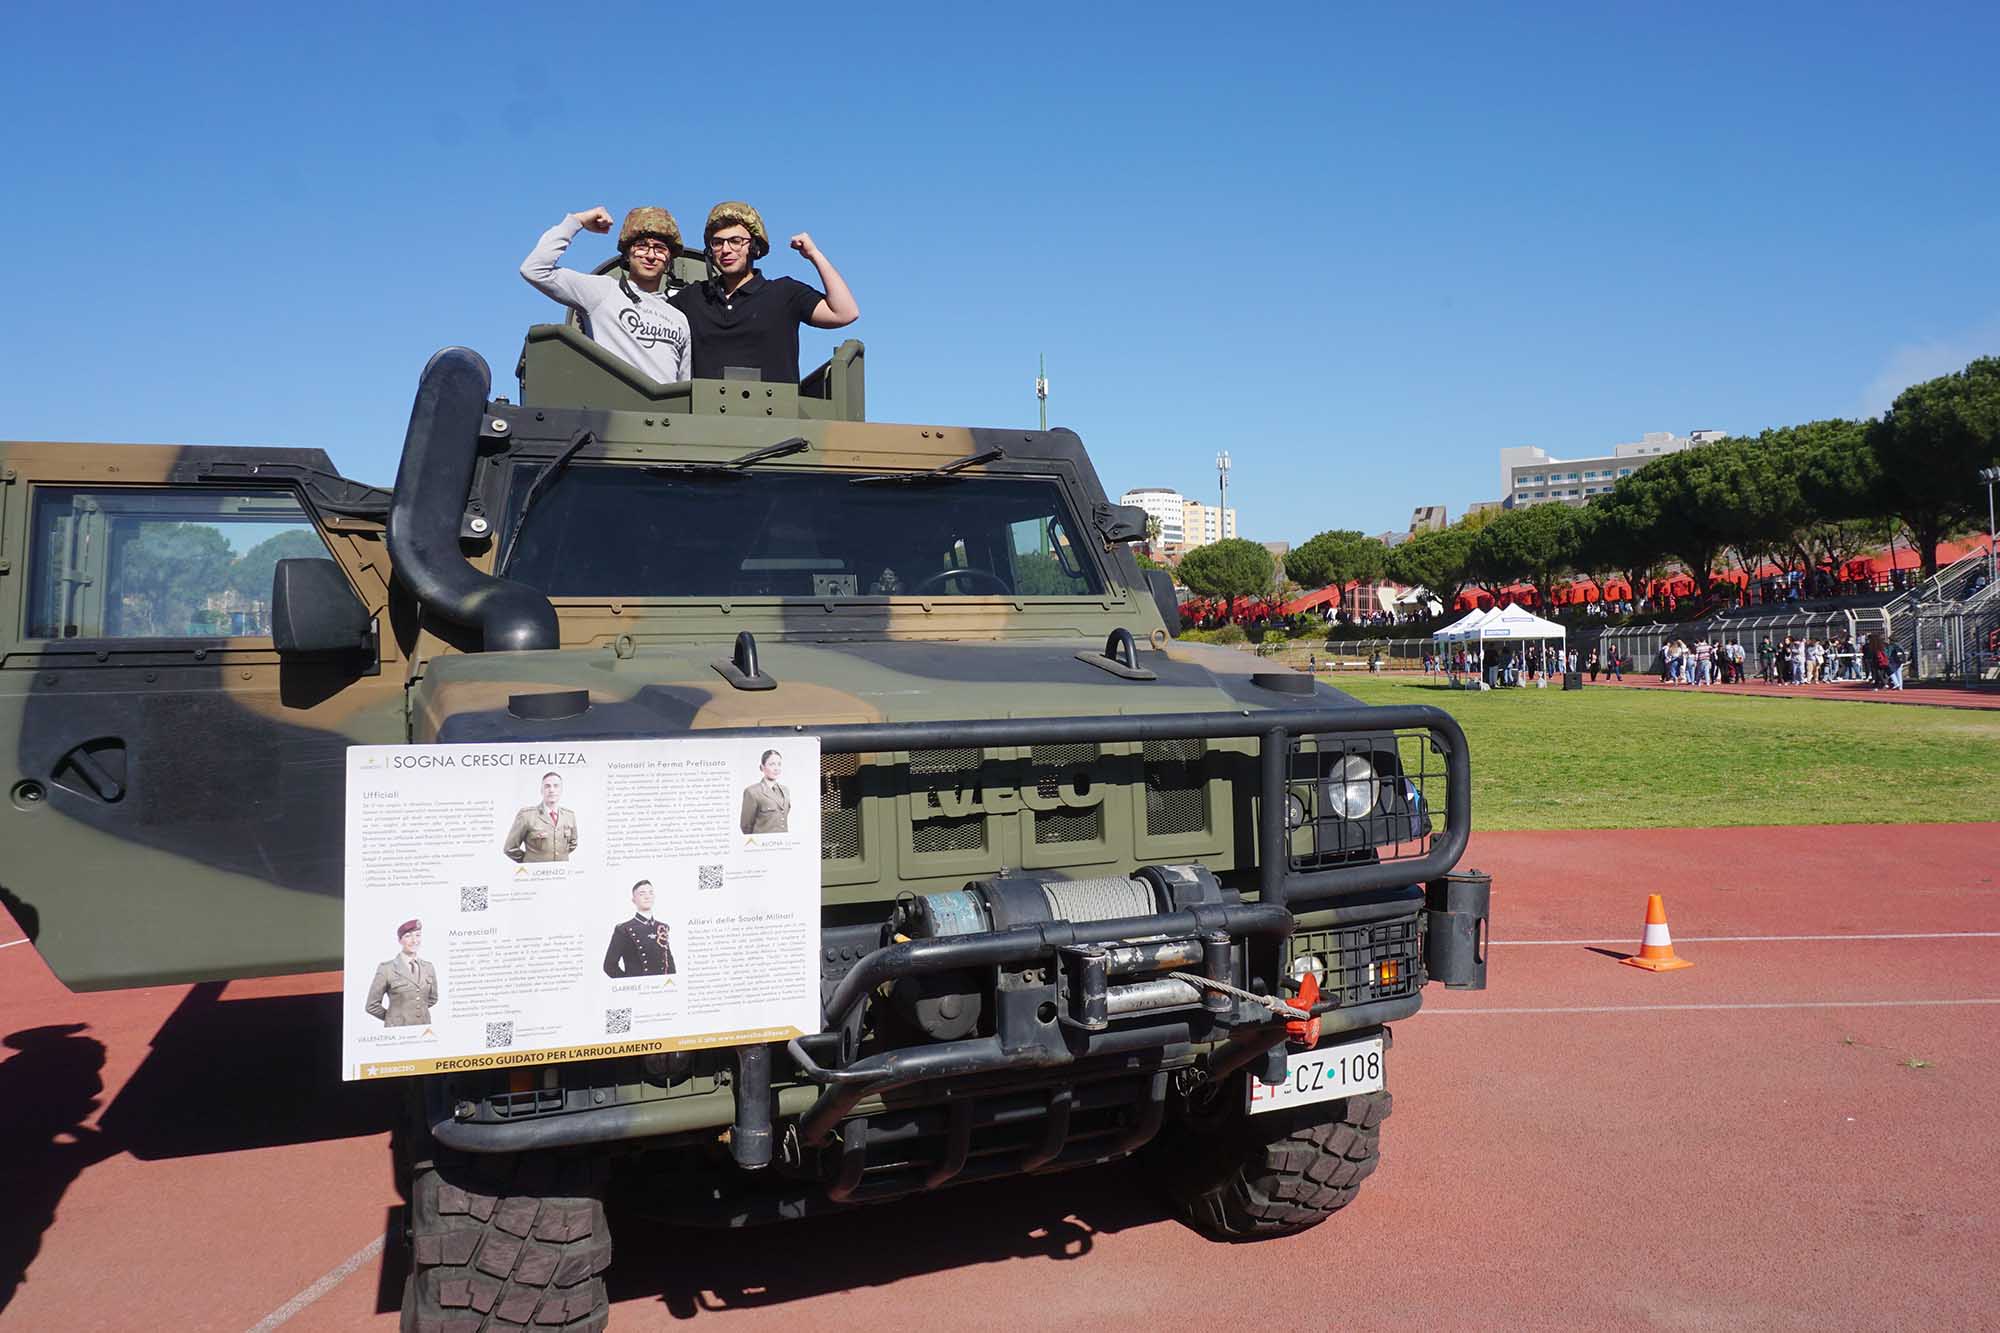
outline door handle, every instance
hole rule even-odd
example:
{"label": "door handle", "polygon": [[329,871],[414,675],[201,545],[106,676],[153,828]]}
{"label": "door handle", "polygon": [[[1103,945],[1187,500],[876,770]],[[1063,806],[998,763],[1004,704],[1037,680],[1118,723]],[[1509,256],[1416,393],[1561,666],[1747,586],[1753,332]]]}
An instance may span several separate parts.
{"label": "door handle", "polygon": [[104,803],[117,803],[125,794],[126,750],[123,741],[114,738],[89,742],[71,749],[55,766],[50,778],[57,786]]}

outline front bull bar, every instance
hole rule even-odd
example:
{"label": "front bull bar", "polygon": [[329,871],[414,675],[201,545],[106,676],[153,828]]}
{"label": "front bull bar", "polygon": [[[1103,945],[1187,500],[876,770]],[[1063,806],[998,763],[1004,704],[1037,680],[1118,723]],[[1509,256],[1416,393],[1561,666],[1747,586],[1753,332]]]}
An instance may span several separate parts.
{"label": "front bull bar", "polygon": [[[1380,707],[836,725],[795,731],[817,735],[822,753],[857,754],[931,749],[1252,738],[1259,739],[1259,903],[1088,923],[1065,922],[988,934],[907,941],[876,949],[845,975],[824,1004],[823,1034],[837,1033],[870,992],[898,979],[967,968],[1032,962],[1066,946],[1219,931],[1231,936],[1292,934],[1292,907],[1337,894],[1351,894],[1440,880],[1458,864],[1470,834],[1470,766],[1463,730],[1450,715],[1435,707]],[[1299,872],[1292,868],[1285,815],[1293,741],[1304,736],[1362,737],[1407,729],[1425,729],[1447,756],[1445,826],[1422,858]],[[821,1066],[798,1039],[786,1048],[799,1072],[825,1090],[799,1123],[801,1141],[809,1145],[826,1143],[839,1121],[867,1096],[937,1079],[1060,1066],[1080,1057],[1061,1043],[1008,1045],[995,1036],[880,1053],[846,1068]],[[1220,1077],[1235,1071],[1284,1040],[1283,1021],[1237,1024],[1214,1072]],[[1422,1002],[1416,996],[1365,1006],[1369,1021],[1384,1022],[1407,1016]],[[1117,1045],[1158,1045],[1166,1035],[1141,1029],[1118,1035]],[[1093,1041],[1083,1054],[1109,1053],[1112,1044]],[[1329,1001],[1313,1006],[1316,1015],[1336,1007]],[[1403,907],[1422,907],[1420,891]],[[736,734],[769,734],[744,728]]]}
{"label": "front bull bar", "polygon": [[[1455,718],[1428,705],[1219,712],[793,726],[792,732],[816,736],[824,754],[861,754],[931,749],[1252,738],[1259,740],[1258,904],[1219,906],[1100,922],[1057,922],[1024,929],[890,944],[863,957],[826,998],[821,1037],[834,1036],[870,992],[902,977],[1036,960],[1070,945],[1225,931],[1230,935],[1290,936],[1295,912],[1334,897],[1411,887],[1410,895],[1390,895],[1353,913],[1356,921],[1423,910],[1423,884],[1441,879],[1455,867],[1469,840],[1471,777],[1466,739]],[[1402,730],[1425,730],[1447,757],[1445,823],[1422,857],[1303,871],[1292,868],[1285,814],[1292,744],[1302,737],[1364,738]],[[943,1078],[1060,1066],[1088,1056],[1188,1040],[1187,1026],[1183,1023],[1104,1034],[1079,1054],[1048,1043],[1009,1048],[997,1036],[882,1053],[845,1068],[820,1064],[797,1039],[786,1048],[800,1075],[824,1089],[800,1123],[803,1140],[823,1143],[843,1116],[866,1096]],[[569,1115],[515,1124],[468,1123],[451,1115],[430,1116],[439,1143],[477,1153],[601,1141],[607,1136],[587,1126],[600,1115]],[[760,1145],[769,1143],[770,1060],[755,1062],[735,1088],[735,1130]],[[1282,1019],[1235,1025],[1210,1074],[1225,1077],[1284,1040]],[[1373,1024],[1405,1018],[1421,1005],[1420,993],[1352,1008],[1346,1016]],[[623,1124],[617,1138],[645,1137],[645,1105],[604,1109]],[[770,736],[772,727],[703,730],[703,737]],[[736,1157],[751,1169],[768,1162],[768,1148]],[[549,739],[560,739],[561,722],[546,726]],[[1328,1000],[1313,1007],[1318,1014],[1337,1007]]]}

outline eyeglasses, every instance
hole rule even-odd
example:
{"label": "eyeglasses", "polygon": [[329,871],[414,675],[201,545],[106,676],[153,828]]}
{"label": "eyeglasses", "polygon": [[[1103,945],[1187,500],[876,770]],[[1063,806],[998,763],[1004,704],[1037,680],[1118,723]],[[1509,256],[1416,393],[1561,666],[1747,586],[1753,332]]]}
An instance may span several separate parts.
{"label": "eyeglasses", "polygon": [[710,249],[739,248],[747,248],[752,244],[754,237],[747,236],[720,236],[709,238]]}
{"label": "eyeglasses", "polygon": [[672,252],[671,247],[665,243],[647,240],[634,243],[630,248],[631,253],[662,256],[669,256]]}

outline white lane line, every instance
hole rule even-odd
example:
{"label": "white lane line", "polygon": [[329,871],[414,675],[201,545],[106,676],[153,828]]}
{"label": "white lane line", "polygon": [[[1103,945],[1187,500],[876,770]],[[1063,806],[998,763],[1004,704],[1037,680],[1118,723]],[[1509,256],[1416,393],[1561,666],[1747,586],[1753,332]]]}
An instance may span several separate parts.
{"label": "white lane line", "polygon": [[23,938],[19,939],[0,943],[0,949],[10,948],[19,945],[29,943],[29,939]]}
{"label": "white lane line", "polygon": [[1599,1006],[1475,1008],[1423,1008],[1419,1014],[1452,1015],[1554,1015],[1638,1012],[1763,1010],[1853,1008],[1991,1006],[2000,1006],[2000,997],[1992,998],[1768,1002],[1609,1005]]}
{"label": "white lane line", "polygon": [[281,1326],[342,1283],[357,1270],[378,1256],[384,1248],[386,1237],[379,1236],[249,1329],[249,1333],[266,1333]]}
{"label": "white lane line", "polygon": [[[1852,934],[1726,936],[1706,937],[1684,935],[1676,937],[1680,943],[1784,942],[1805,942],[1909,940],[2000,938],[2000,931],[1959,931],[1953,932]],[[1631,944],[1634,937],[1624,937],[1616,939],[1557,939],[1489,940],[1489,945],[1530,946],[1585,946]]]}

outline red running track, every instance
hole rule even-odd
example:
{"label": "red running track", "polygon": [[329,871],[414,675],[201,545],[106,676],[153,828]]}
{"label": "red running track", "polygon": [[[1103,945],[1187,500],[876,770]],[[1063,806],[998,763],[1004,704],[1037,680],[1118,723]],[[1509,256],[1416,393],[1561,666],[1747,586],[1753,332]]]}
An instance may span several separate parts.
{"label": "red running track", "polygon": [[[778,1229],[733,1234],[674,1231],[616,1215],[615,1328],[910,1328],[1024,1329],[1075,1321],[1190,1329],[1287,1323],[1304,1327],[1994,1327],[1992,1257],[2000,1235],[1992,1109],[2000,1090],[2000,824],[1954,826],[1481,834],[1467,860],[1496,876],[1489,990],[1429,993],[1425,1012],[1396,1027],[1384,1164],[1350,1209],[1312,1234],[1258,1245],[1214,1246],[1165,1218],[1132,1165],[962,1190]],[[329,978],[74,996],[55,983],[29,946],[0,943],[0,1000],[7,1015],[0,1235],[0,1327],[28,1329],[392,1330],[398,1277],[384,1266],[380,1240],[395,1208],[385,1137],[392,1090],[337,1082]],[[1685,971],[1653,976],[1613,961],[1636,946],[1646,892],[1664,892]]]}

